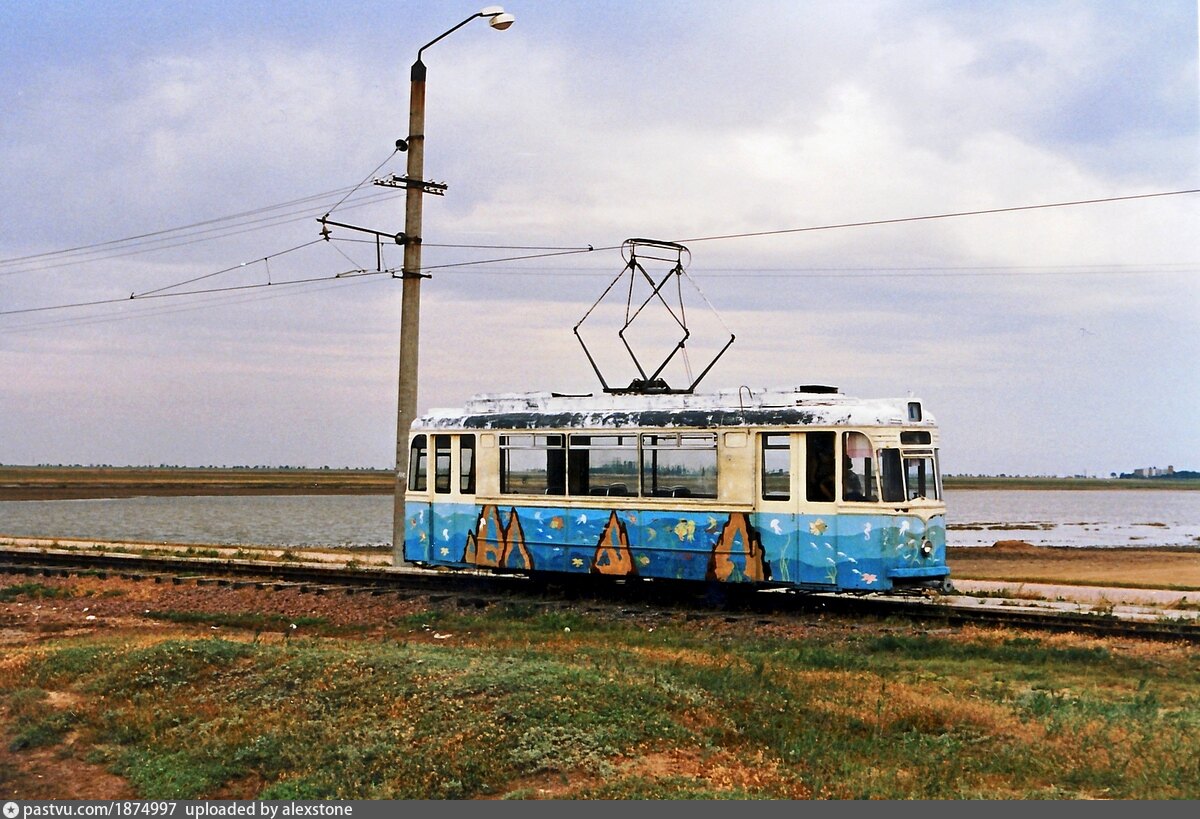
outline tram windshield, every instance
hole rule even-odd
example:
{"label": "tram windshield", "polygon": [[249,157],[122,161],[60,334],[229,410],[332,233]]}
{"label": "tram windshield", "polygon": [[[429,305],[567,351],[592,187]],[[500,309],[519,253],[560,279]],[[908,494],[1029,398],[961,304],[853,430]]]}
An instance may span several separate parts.
{"label": "tram windshield", "polygon": [[909,500],[921,498],[926,499],[939,499],[939,494],[934,461],[932,454],[925,454],[921,457],[912,457],[907,454],[904,459],[905,469],[906,496]]}
{"label": "tram windshield", "polygon": [[882,498],[884,502],[901,503],[918,499],[940,500],[940,489],[937,477],[935,452],[924,450],[919,451],[888,448],[880,451]]}

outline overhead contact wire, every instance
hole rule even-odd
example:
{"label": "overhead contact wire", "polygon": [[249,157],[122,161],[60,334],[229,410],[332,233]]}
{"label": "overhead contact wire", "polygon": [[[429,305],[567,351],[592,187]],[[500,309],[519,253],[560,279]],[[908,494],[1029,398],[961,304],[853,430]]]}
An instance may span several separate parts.
{"label": "overhead contact wire", "polygon": [[920,216],[783,229],[689,238],[674,240],[679,243],[695,242],[767,236],[844,228],[872,226],[970,216],[1105,203],[1200,193],[1200,189],[1191,189],[1165,192],[1031,205],[945,213]]}
{"label": "overhead contact wire", "polygon": [[239,270],[260,262],[266,262],[270,259],[285,255],[323,241],[322,239],[315,239],[297,246],[247,262],[243,262],[233,266],[155,289],[131,294],[129,299],[143,298],[189,284],[215,277],[235,270]]}
{"label": "overhead contact wire", "polygon": [[[129,244],[122,248],[114,247],[112,252],[93,251],[96,255],[84,256],[83,254],[61,261],[0,272],[2,276],[41,271],[143,254],[233,236],[277,226],[291,222],[306,221],[314,211],[310,208],[302,211],[272,215],[225,227],[216,227],[185,234],[177,241],[167,237]],[[398,197],[400,193],[389,192],[363,197],[344,209],[360,207]],[[202,235],[209,233],[218,233],[213,236]],[[156,245],[151,248],[144,245]]]}
{"label": "overhead contact wire", "polygon": [[[115,245],[191,229],[221,222],[252,216],[318,199],[348,190],[345,187],[288,201],[189,224],[107,241],[5,259],[0,259],[0,267],[23,261]],[[357,186],[349,189],[352,193]]]}

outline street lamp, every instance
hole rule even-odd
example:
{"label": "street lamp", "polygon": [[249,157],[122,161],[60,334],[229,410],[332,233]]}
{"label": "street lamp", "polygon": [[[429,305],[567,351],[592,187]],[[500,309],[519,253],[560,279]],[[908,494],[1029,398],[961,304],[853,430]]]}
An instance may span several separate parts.
{"label": "street lamp", "polygon": [[477,18],[486,18],[493,29],[504,30],[511,26],[515,18],[498,6],[489,6],[464,20],[421,47],[411,69],[410,116],[409,134],[407,139],[406,198],[402,284],[401,327],[399,354],[399,377],[395,491],[393,519],[393,541],[394,563],[403,563],[404,521],[404,498],[407,482],[408,458],[408,433],[416,414],[418,381],[419,303],[420,305],[422,205],[426,184],[423,179],[424,123],[426,67],[421,58],[423,51]]}

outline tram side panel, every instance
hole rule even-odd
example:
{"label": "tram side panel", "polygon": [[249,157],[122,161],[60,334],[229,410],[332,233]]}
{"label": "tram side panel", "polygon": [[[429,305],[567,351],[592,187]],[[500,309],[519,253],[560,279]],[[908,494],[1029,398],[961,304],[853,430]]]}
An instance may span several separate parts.
{"label": "tram side panel", "polygon": [[434,565],[702,581],[781,584],[810,589],[881,591],[906,583],[946,576],[944,518],[936,514],[926,524],[919,516],[860,513],[804,514],[754,513],[682,509],[645,509],[408,501],[405,558]]}
{"label": "tram side panel", "polygon": [[[480,456],[480,489],[493,497],[476,499],[454,489],[452,495],[433,494],[428,481],[416,483],[426,491],[410,492],[406,505],[405,556],[410,561],[434,565],[726,582],[783,584],[808,589],[885,590],[899,584],[946,576],[944,517],[936,514],[926,523],[920,516],[824,505],[810,511],[754,510],[759,492],[747,477],[755,475],[754,447],[722,448],[721,504],[644,508],[573,505],[565,496],[561,505],[528,505],[529,498],[496,496],[497,454],[485,438]],[[791,497],[800,497],[800,473],[797,469]],[[454,449],[453,473],[459,472],[460,452]]]}

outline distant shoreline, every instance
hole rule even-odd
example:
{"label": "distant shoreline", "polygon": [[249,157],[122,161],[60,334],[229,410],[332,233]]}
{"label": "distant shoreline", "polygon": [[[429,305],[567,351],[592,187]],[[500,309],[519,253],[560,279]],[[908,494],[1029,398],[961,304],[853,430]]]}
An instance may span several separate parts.
{"label": "distant shoreline", "polygon": [[1055,489],[1086,490],[1200,490],[1200,480],[1195,479],[1139,478],[1128,479],[1110,478],[1063,478],[1041,477],[945,477],[942,482],[947,490],[1051,490]]}
{"label": "distant shoreline", "polygon": [[391,470],[349,469],[84,467],[0,466],[0,500],[49,500],[125,498],[147,496],[329,495],[393,494],[394,490],[394,474]]}
{"label": "distant shoreline", "polygon": [[[104,467],[0,466],[0,501],[126,498],[146,496],[329,495],[391,495],[394,491],[394,472],[380,469],[177,467]],[[949,490],[1200,490],[1200,480],[995,477],[946,477],[943,484]]]}

